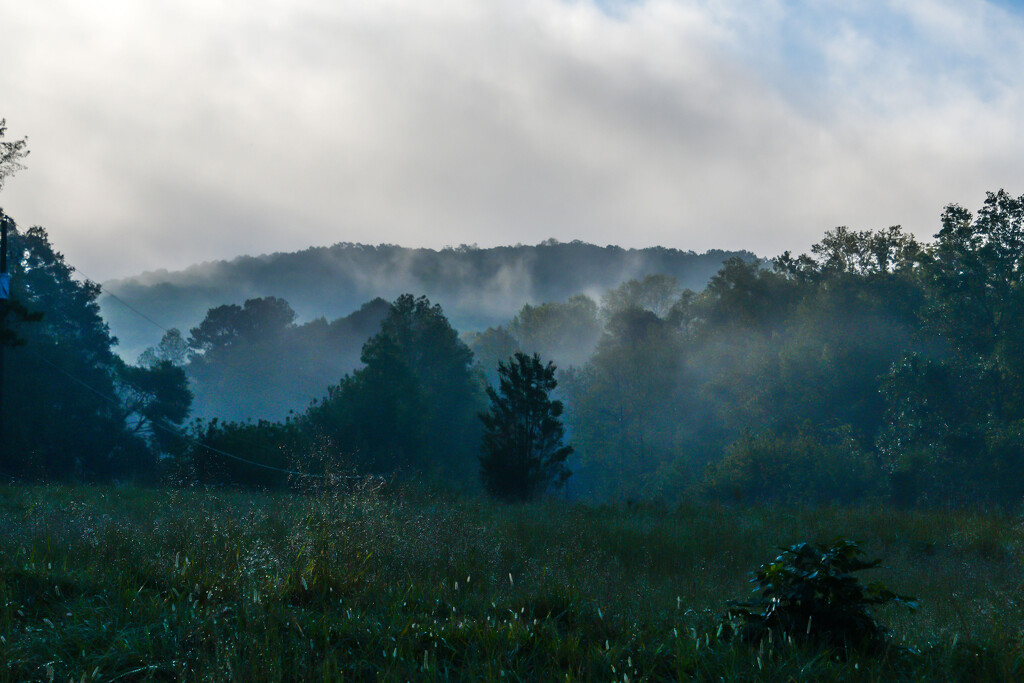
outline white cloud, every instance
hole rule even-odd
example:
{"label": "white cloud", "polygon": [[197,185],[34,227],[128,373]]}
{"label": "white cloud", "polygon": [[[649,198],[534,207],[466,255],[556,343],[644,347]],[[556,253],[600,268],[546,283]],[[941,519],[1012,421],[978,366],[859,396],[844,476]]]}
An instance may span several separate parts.
{"label": "white cloud", "polygon": [[979,204],[986,189],[1008,188],[1021,176],[1024,138],[1018,128],[1024,46],[1021,18],[986,2],[901,2],[862,10],[844,3],[657,0],[619,3],[607,12],[588,0],[524,0],[510,4],[482,0],[329,2],[325,0],[26,2],[0,0],[5,33],[0,52],[0,110],[13,136],[30,135],[30,169],[9,180],[1,202],[20,223],[43,224],[71,261],[97,279],[214,258],[346,241],[431,245],[534,242],[550,236],[629,245],[665,244],[682,248],[750,248],[766,254],[803,249],[837,223],[870,228],[902,223],[928,236],[944,203]]}

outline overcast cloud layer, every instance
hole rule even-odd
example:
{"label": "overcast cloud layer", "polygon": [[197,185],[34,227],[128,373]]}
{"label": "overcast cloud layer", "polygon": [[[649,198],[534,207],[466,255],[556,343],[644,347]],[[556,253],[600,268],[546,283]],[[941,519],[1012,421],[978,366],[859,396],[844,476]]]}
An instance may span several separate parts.
{"label": "overcast cloud layer", "polygon": [[432,246],[533,243],[549,237],[636,246],[663,245],[685,249],[744,248],[766,255],[805,250],[829,227],[879,228],[898,223],[928,238],[947,202],[979,207],[987,189],[1024,193],[1024,20],[1008,2],[917,0],[863,3],[703,1],[423,0],[0,0],[0,117],[6,117],[11,137],[29,136],[28,168],[7,182],[0,203],[22,225],[43,224],[71,263],[96,280],[235,255],[291,250],[343,241]]}

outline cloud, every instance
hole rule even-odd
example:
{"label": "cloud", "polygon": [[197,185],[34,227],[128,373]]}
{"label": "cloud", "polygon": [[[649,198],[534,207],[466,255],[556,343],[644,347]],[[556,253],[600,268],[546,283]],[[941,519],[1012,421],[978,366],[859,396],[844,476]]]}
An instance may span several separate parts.
{"label": "cloud", "polygon": [[659,244],[687,249],[747,248],[771,255],[786,249],[803,250],[832,226],[883,227],[897,222],[928,237],[945,202],[979,205],[984,191],[1011,184],[1021,176],[1024,142],[1020,128],[1024,23],[1011,9],[986,2],[902,1],[856,6],[838,2],[739,2],[735,0],[524,0],[514,3],[462,0],[289,1],[19,2],[0,0],[5,26],[0,87],[10,134],[30,136],[29,170],[9,180],[1,201],[20,223],[43,224],[72,262],[99,279],[228,256],[348,241],[430,246],[534,242],[550,237],[637,246]]}

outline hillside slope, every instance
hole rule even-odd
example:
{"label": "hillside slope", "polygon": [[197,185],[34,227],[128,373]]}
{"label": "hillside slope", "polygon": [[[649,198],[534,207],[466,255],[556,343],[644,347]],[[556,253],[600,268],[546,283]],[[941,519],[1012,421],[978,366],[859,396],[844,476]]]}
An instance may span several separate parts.
{"label": "hillside slope", "polygon": [[631,250],[613,246],[602,247],[581,242],[560,243],[550,239],[540,244],[490,248],[466,246],[438,250],[342,243],[327,247],[314,247],[298,252],[252,256],[195,265],[179,272],[157,271],[103,283],[105,295],[100,299],[103,315],[120,341],[120,354],[132,362],[142,350],[158,341],[163,331],[108,295],[112,294],[166,327],[178,327],[185,334],[202,320],[208,308],[260,296],[278,296],[288,301],[303,321],[344,316],[378,296],[390,301],[403,292],[426,295],[441,306],[459,331],[476,330],[507,321],[523,304],[563,300],[577,293],[597,295],[630,279],[658,273],[674,276],[684,288],[701,289],[726,259],[735,256],[754,258],[751,253],[714,250],[703,253],[658,247]]}

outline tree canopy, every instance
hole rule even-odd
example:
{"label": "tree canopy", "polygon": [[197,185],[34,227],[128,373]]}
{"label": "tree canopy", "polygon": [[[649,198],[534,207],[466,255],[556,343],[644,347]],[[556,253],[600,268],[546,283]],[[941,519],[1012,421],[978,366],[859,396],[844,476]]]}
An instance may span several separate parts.
{"label": "tree canopy", "polygon": [[473,353],[459,338],[439,306],[424,298],[406,294],[395,299],[381,324],[380,332],[367,341],[361,354],[365,366],[342,379],[323,400],[311,406],[305,418],[316,433],[327,438],[333,450],[374,472],[409,471],[444,477],[453,482],[472,482],[475,447],[480,435],[475,416],[482,398],[479,380],[472,370]]}
{"label": "tree canopy", "polygon": [[0,456],[0,471],[9,476],[60,479],[99,479],[128,476],[154,476],[161,442],[153,439],[152,425],[164,421],[180,425],[187,413],[191,399],[183,373],[164,367],[149,368],[128,366],[112,352],[117,340],[111,337],[96,302],[100,289],[96,283],[74,279],[73,269],[53,247],[44,228],[33,227],[21,233],[15,225],[9,237],[12,301],[41,314],[41,319],[13,325],[23,343],[7,351],[8,357],[3,378],[6,400],[3,406],[4,449]]}

